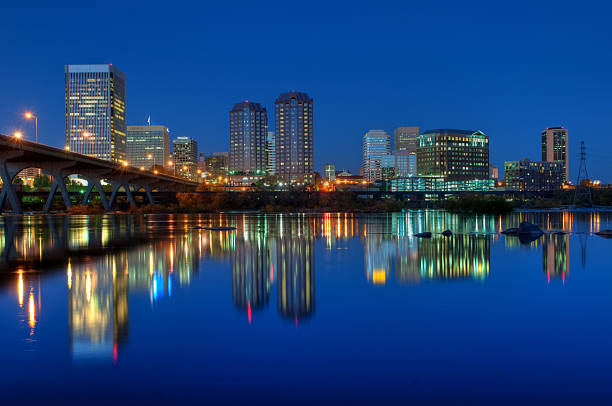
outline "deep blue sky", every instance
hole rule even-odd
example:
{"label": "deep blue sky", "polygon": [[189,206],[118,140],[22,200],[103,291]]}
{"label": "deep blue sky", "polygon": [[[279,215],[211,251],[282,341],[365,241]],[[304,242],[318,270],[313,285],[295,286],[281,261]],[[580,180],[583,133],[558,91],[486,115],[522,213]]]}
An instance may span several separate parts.
{"label": "deep blue sky", "polygon": [[265,104],[273,128],[273,101],[280,92],[294,90],[307,92],[315,99],[315,168],[320,171],[324,163],[335,162],[337,167],[357,171],[361,161],[361,136],[369,129],[384,129],[391,133],[397,125],[418,125],[423,129],[442,128],[483,129],[490,137],[492,163],[502,167],[503,161],[523,158],[540,159],[540,130],[560,124],[570,129],[570,173],[574,180],[579,140],[586,141],[591,177],[612,182],[612,50],[612,6],[604,2],[473,1],[365,2],[305,1],[277,2],[165,2],[172,7],[161,8],[149,3],[114,2],[108,11],[102,5],[83,7],[83,2],[54,2],[53,6],[28,2],[29,8],[0,5],[0,133],[10,133],[20,128],[33,138],[33,125],[21,119],[22,112],[30,108],[40,115],[40,142],[64,146],[64,64],[112,63],[127,74],[128,124],[144,124],[150,113],[153,123],[168,125],[172,136],[192,136],[198,141],[200,152],[228,150],[228,113],[234,103],[246,99]]}

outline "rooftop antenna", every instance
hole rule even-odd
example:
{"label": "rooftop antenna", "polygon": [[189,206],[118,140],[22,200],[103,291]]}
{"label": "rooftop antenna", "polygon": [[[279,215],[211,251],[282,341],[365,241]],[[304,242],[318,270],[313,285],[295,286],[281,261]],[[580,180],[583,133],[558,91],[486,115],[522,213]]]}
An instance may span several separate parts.
{"label": "rooftop antenna", "polygon": [[[589,184],[590,180],[589,180],[586,162],[586,154],[585,150],[584,141],[581,141],[580,146],[580,161],[577,182],[574,195],[573,206],[575,208],[577,203],[583,198],[586,198],[588,202],[590,207],[593,207],[593,203],[592,198],[590,185]],[[585,179],[584,186],[581,182]]]}

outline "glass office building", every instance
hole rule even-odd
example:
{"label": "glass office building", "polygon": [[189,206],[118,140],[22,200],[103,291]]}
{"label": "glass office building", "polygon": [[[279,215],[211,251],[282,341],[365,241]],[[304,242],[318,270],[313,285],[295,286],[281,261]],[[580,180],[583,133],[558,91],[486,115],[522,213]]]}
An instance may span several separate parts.
{"label": "glass office building", "polygon": [[111,64],[100,64],[98,65],[65,65],[65,105],[66,127],[66,148],[72,151],[101,159],[117,162],[124,162],[126,158],[126,75]]}
{"label": "glass office building", "polygon": [[189,137],[178,137],[173,140],[173,153],[172,157],[176,176],[180,176],[194,181],[198,179],[197,172],[198,161],[197,142]]}
{"label": "glass office building", "polygon": [[366,180],[371,181],[382,180],[382,158],[391,154],[391,138],[389,134],[383,130],[370,130],[364,135],[362,140],[363,154],[362,175]]}
{"label": "glass office building", "polygon": [[167,127],[159,125],[144,125],[140,126],[127,126],[127,158],[129,165],[136,167],[142,167],[149,169],[154,166],[167,166],[170,160],[170,150],[169,131]]}
{"label": "glass office building", "polygon": [[419,127],[415,126],[400,126],[395,129],[394,134],[394,150],[399,151],[405,151],[409,152],[416,153],[417,142],[419,135]]}
{"label": "glass office building", "polygon": [[292,92],[283,93],[275,100],[275,132],[276,168],[275,173],[280,181],[292,184],[310,184],[314,183],[313,118],[313,99],[305,93],[292,91]]}
{"label": "glass office building", "polygon": [[419,176],[443,177],[451,181],[459,181],[477,179],[489,179],[489,137],[480,131],[471,131],[451,129],[438,129],[425,132],[419,136],[417,150],[417,170]]}

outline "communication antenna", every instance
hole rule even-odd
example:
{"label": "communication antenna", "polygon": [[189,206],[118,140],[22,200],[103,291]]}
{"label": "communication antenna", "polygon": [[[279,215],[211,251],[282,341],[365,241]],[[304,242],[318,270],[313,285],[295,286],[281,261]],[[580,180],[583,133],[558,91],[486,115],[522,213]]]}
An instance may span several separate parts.
{"label": "communication antenna", "polygon": [[[586,198],[590,207],[593,207],[593,203],[592,198],[590,185],[588,184],[589,180],[586,162],[586,154],[585,150],[584,141],[581,141],[580,146],[580,161],[577,180],[573,202],[573,206],[576,207],[577,202],[579,202],[582,198]],[[581,182],[584,180],[586,180],[582,186]]]}

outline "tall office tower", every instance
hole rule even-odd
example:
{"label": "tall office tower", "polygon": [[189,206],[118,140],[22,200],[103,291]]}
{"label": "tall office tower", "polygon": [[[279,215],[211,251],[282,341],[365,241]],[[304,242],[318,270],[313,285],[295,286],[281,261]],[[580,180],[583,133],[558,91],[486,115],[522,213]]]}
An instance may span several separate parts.
{"label": "tall office tower", "polygon": [[325,179],[329,180],[330,181],[334,181],[336,178],[336,174],[335,165],[333,164],[325,164],[324,167]]}
{"label": "tall office tower", "polygon": [[417,150],[417,168],[419,176],[434,177],[441,177],[451,181],[457,181],[481,179],[489,179],[489,138],[482,131],[471,131],[451,129],[437,129],[428,131],[420,135]]}
{"label": "tall office tower", "polygon": [[393,135],[394,139],[394,150],[399,151],[405,151],[412,152],[416,153],[417,144],[417,140],[419,135],[419,127],[415,126],[401,126],[396,128]]}
{"label": "tall office tower", "polygon": [[197,166],[198,162],[197,143],[196,141],[189,137],[178,137],[173,140],[173,161],[176,175],[195,181],[197,178]]}
{"label": "tall office tower", "polygon": [[65,65],[65,103],[66,125],[66,145],[71,151],[114,162],[126,161],[126,75],[111,64],[102,65]]}
{"label": "tall office tower", "polygon": [[562,161],[564,168],[564,181],[567,182],[569,177],[568,130],[562,127],[550,127],[541,132],[542,148],[542,161],[547,162],[558,161]]}
{"label": "tall office tower", "polygon": [[169,132],[167,127],[159,125],[143,125],[141,126],[127,126],[127,141],[126,145],[127,153],[127,160],[130,166],[149,168],[163,166],[167,166],[170,159],[170,149]]}
{"label": "tall office tower", "polygon": [[390,140],[391,142],[390,135],[383,130],[369,130],[363,137],[363,153],[362,176],[369,181],[374,181],[382,179],[381,165],[383,156],[390,155],[391,151]]}
{"label": "tall office tower", "polygon": [[275,175],[276,165],[276,160],[275,139],[275,135],[274,131],[268,131],[266,142],[267,164],[267,173],[271,175]]}
{"label": "tall office tower", "polygon": [[247,174],[252,173],[262,174],[267,168],[266,141],[268,133],[268,122],[267,111],[261,104],[247,101],[235,104],[230,112],[230,171],[237,173]]}
{"label": "tall office tower", "polygon": [[313,100],[305,93],[292,91],[287,93],[283,93],[275,100],[275,122],[276,174],[279,179],[287,183],[304,184],[312,184],[314,180],[313,161],[314,157],[313,146]]}

